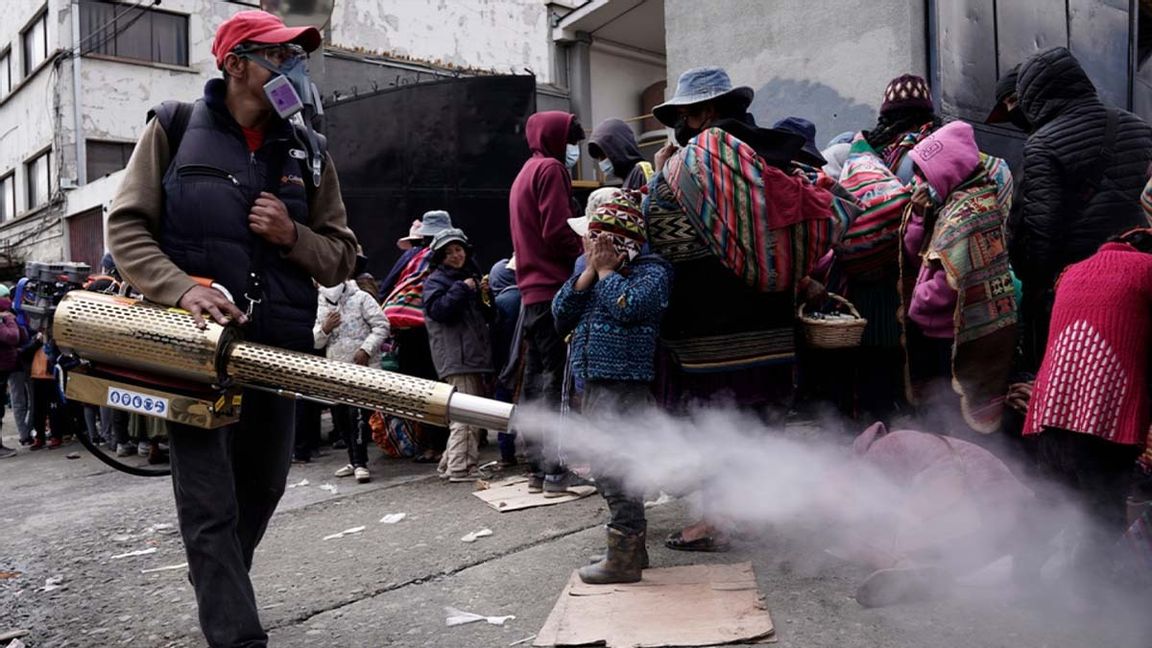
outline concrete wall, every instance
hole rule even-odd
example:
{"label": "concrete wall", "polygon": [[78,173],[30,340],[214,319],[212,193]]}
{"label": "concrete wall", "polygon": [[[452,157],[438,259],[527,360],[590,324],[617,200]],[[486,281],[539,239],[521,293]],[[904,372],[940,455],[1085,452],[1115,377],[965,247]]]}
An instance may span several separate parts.
{"label": "concrete wall", "polygon": [[817,141],[821,146],[841,131],[865,129],[874,123],[887,81],[903,73],[927,74],[925,5],[921,0],[733,0],[709,3],[705,14],[696,0],[666,0],[666,31],[668,55],[668,94],[673,93],[678,74],[691,67],[716,64],[726,68],[737,85],[751,85],[758,95],[752,109],[759,122],[769,124],[790,114],[807,118],[817,124]]}
{"label": "concrete wall", "polygon": [[589,129],[607,118],[629,119],[643,114],[641,107],[641,93],[649,86],[665,78],[666,72],[662,65],[646,62],[600,50],[594,43],[591,52],[590,61],[593,89],[591,105],[593,118],[591,123],[585,124]]}
{"label": "concrete wall", "polygon": [[530,68],[543,84],[552,81],[552,46],[549,35],[549,10],[544,0],[396,0],[389,2],[336,2],[332,21],[331,40],[334,45],[371,50],[464,68],[476,68],[503,73],[524,74],[524,68]]}

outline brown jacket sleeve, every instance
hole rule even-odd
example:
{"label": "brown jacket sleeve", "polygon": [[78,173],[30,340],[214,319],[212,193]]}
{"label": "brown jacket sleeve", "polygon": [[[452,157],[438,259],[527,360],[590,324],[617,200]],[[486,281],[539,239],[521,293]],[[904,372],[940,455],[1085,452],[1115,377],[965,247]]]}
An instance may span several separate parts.
{"label": "brown jacket sleeve", "polygon": [[197,284],[171,261],[160,248],[158,240],[163,213],[163,177],[169,163],[168,137],[154,118],[146,127],[131,156],[108,217],[108,247],[124,279],[148,299],[164,305],[176,305],[184,293]]}
{"label": "brown jacket sleeve", "polygon": [[307,227],[297,224],[297,241],[293,248],[285,253],[285,258],[305,270],[323,286],[334,286],[348,279],[354,267],[358,244],[356,237],[347,225],[346,211],[341,195],[338,177],[331,157],[327,156],[320,184],[312,199]]}
{"label": "brown jacket sleeve", "polygon": [[[152,120],[145,129],[132,155],[110,212],[108,223],[108,243],[110,251],[126,281],[150,300],[167,305],[177,305],[181,297],[196,284],[193,279],[173,263],[159,247],[158,240],[163,214],[163,177],[170,161],[167,137],[157,120]],[[328,157],[320,186],[313,197],[307,226],[297,225],[298,243],[284,255],[325,286],[338,284],[348,278],[354,266],[357,244],[355,236],[347,226],[345,211],[334,166]]]}

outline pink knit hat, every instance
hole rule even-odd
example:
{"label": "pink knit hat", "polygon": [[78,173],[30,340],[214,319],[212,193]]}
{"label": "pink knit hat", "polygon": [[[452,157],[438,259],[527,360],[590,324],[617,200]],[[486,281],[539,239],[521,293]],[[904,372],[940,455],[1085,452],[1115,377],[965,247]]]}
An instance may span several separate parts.
{"label": "pink knit hat", "polygon": [[980,164],[979,150],[975,141],[973,128],[967,123],[962,121],[954,121],[945,125],[917,144],[910,153],[913,161],[930,185],[942,199],[946,199],[955,187],[973,174]]}

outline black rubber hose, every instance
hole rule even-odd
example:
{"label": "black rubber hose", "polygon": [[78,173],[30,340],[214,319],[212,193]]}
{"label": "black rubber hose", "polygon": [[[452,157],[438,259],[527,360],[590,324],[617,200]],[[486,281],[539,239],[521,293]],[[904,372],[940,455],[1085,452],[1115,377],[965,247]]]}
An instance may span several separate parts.
{"label": "black rubber hose", "polygon": [[119,461],[108,455],[96,444],[92,442],[86,431],[77,431],[76,436],[84,447],[103,463],[117,470],[131,475],[143,477],[162,477],[171,475],[171,468],[143,468],[129,465]]}

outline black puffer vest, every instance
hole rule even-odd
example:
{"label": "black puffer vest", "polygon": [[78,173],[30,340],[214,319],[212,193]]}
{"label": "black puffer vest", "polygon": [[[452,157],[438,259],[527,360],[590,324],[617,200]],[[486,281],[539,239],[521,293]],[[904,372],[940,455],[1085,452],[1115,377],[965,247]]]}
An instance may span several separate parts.
{"label": "black puffer vest", "polygon": [[249,231],[248,216],[252,205],[262,190],[276,194],[284,204],[294,222],[307,223],[309,199],[303,167],[290,151],[298,148],[287,122],[278,121],[268,128],[263,145],[256,152],[249,152],[244,135],[224,104],[225,81],[216,78],[206,85],[204,98],[195,102],[185,133],[164,176],[165,210],[160,236],[160,248],[177,266],[192,276],[212,278],[230,291],[242,311],[248,308],[249,272],[257,269],[263,277],[263,301],[255,305],[251,322],[245,328],[246,339],[304,352],[312,348],[317,293],[309,274],[284,259],[281,251]]}

